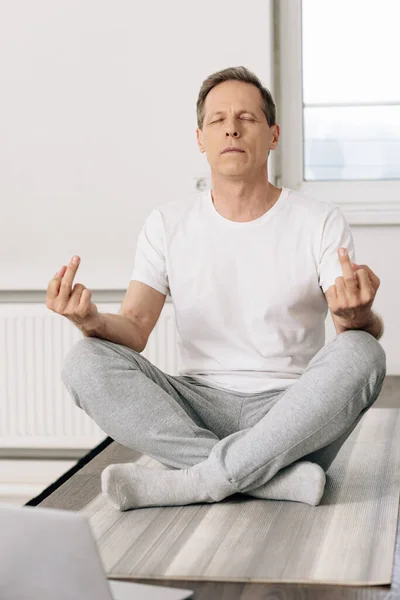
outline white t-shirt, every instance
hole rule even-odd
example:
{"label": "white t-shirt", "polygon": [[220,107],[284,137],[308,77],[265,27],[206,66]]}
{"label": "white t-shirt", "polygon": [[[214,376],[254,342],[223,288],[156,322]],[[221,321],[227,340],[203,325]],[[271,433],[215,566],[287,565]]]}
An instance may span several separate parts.
{"label": "white t-shirt", "polygon": [[211,190],[196,193],[191,200],[170,202],[153,209],[145,221],[138,239],[132,279],[140,281],[171,297],[174,307],[181,362],[177,374],[189,376],[211,387],[238,392],[251,393],[288,388],[302,375],[311,359],[325,345],[325,321],[329,308],[323,293],[343,274],[338,255],[338,247],[346,247],[351,261],[356,262],[352,232],[339,206],[314,199],[287,188],[283,188],[275,204],[262,217],[246,222],[236,222],[225,218],[216,209],[212,201]]}

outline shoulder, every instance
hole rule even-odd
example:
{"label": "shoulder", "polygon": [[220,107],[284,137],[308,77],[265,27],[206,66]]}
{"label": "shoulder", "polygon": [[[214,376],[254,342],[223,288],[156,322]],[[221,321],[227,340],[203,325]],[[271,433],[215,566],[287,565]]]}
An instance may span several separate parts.
{"label": "shoulder", "polygon": [[332,202],[325,201],[303,192],[296,191],[288,188],[288,203],[293,217],[297,220],[301,221],[303,225],[309,225],[312,230],[320,227],[325,228],[334,223],[343,223],[347,222],[340,206]]}
{"label": "shoulder", "polygon": [[340,207],[332,202],[325,201],[302,191],[299,191],[288,188],[283,188],[288,190],[288,198],[294,209],[325,217],[336,209],[340,211]]}

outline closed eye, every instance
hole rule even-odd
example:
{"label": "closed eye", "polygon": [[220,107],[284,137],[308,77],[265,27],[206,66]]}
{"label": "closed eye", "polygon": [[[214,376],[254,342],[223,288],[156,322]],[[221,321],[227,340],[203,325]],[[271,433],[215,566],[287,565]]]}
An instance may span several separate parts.
{"label": "closed eye", "polygon": [[[218,119],[212,122],[211,121],[211,125],[213,123],[219,122],[217,121],[221,121],[224,119],[220,118],[222,119]],[[254,119],[250,118],[244,117],[244,119],[250,121],[254,121]]]}

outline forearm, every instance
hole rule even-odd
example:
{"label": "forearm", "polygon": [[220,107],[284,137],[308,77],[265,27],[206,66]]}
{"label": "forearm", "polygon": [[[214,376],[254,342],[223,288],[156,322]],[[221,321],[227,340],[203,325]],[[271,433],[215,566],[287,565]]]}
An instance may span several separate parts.
{"label": "forearm", "polygon": [[383,322],[379,315],[375,313],[373,313],[374,317],[373,321],[368,325],[361,328],[359,328],[366,331],[369,333],[378,340],[382,337],[384,331],[384,327]]}
{"label": "forearm", "polygon": [[138,352],[142,352],[144,348],[142,336],[140,331],[135,322],[120,314],[104,313],[99,313],[99,319],[95,325],[81,328],[84,337],[96,337],[129,347]]}
{"label": "forearm", "polygon": [[335,322],[335,327],[338,334],[342,333],[348,330],[354,329],[358,329],[366,331],[372,335],[378,340],[382,337],[384,330],[383,319],[382,321],[381,317],[374,312],[372,312],[372,317],[362,326],[360,326],[346,327]]}

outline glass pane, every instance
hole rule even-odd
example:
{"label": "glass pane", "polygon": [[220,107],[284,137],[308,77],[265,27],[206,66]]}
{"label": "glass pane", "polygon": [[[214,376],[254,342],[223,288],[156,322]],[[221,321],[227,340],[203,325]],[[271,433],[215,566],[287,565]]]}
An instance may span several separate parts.
{"label": "glass pane", "polygon": [[400,81],[398,64],[400,53],[400,0],[302,0],[303,99],[305,104],[364,103],[373,103],[378,104],[386,102],[400,103]]}
{"label": "glass pane", "polygon": [[400,20],[400,0],[302,0],[302,45],[304,140],[304,180],[317,180],[400,179],[400,80],[397,64],[400,53],[400,36],[398,32]]}
{"label": "glass pane", "polygon": [[400,105],[398,106],[304,107],[304,180],[343,180],[366,179],[400,179]]}

